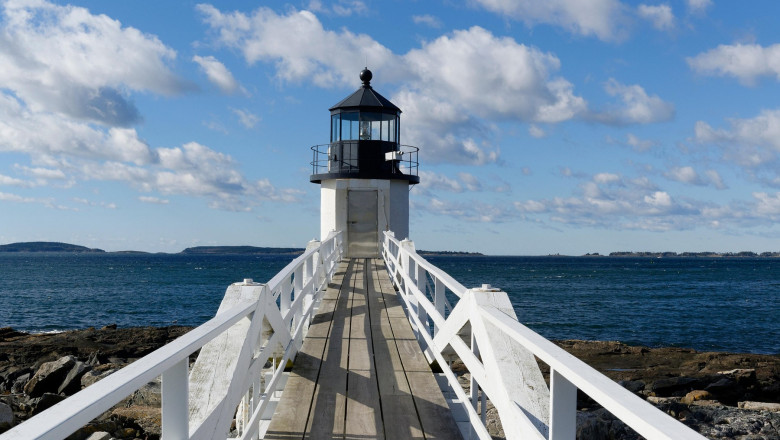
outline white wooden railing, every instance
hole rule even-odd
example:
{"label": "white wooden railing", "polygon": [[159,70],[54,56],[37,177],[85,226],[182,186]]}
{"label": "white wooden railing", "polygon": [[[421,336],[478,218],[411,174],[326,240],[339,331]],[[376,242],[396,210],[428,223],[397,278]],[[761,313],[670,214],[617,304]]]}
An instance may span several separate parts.
{"label": "white wooden railing", "polygon": [[[420,344],[429,361],[438,363],[467,415],[470,428],[465,437],[491,439],[485,426],[487,397],[494,404],[507,439],[574,439],[576,430],[576,398],[578,388],[646,439],[701,440],[705,438],[664,413],[533,331],[519,323],[506,293],[486,285],[478,289],[468,289],[417,254],[410,240],[397,241],[392,232],[385,232],[382,250],[384,260],[404,302],[407,314]],[[471,378],[468,397],[449,365],[458,358],[469,371]],[[550,367],[550,388],[544,381],[534,356]],[[448,291],[455,305],[447,298]]]}
{"label": "white wooden railing", "polygon": [[[293,358],[300,346],[322,293],[330,282],[343,253],[342,233],[333,232],[324,242],[310,242],[305,253],[289,264],[266,284],[253,283],[249,280],[229,286],[227,296],[233,291],[237,300],[230,304],[225,300],[214,318],[177,339],[1,435],[1,440],[63,439],[106,411],[132,393],[162,375],[162,436],[165,440],[226,438],[237,409],[242,406],[237,422],[240,439],[250,439],[259,437],[259,418],[268,405],[271,396],[277,389],[287,361]],[[190,355],[202,347],[199,361],[207,348],[243,325],[245,337],[238,341],[236,353],[231,356],[229,371],[206,366],[200,370],[210,370],[228,381],[210,401],[192,402],[201,396],[189,390],[191,386],[209,387],[212,393],[219,388],[213,377],[204,385],[202,376],[197,384],[188,375]],[[260,379],[265,363],[273,358],[273,373],[262,387]],[[209,410],[205,414],[194,414],[193,403]],[[197,362],[191,371],[194,376],[198,366]]]}

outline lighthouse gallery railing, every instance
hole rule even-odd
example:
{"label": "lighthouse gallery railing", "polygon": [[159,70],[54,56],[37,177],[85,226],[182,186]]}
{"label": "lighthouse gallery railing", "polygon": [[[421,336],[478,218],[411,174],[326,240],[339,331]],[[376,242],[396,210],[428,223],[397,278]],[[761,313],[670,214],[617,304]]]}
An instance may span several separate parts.
{"label": "lighthouse gallery railing", "polygon": [[[106,411],[135,391],[162,375],[162,439],[196,438],[201,439],[226,438],[237,409],[241,404],[241,415],[237,421],[242,439],[258,438],[258,422],[272,395],[277,390],[287,361],[293,358],[299,349],[318,301],[330,281],[343,254],[342,233],[333,233],[321,243],[311,243],[308,249],[265,284],[247,282],[235,284],[231,287],[242,291],[238,298],[249,296],[258,297],[253,301],[240,300],[207,322],[177,339],[1,435],[1,440],[63,439]],[[226,335],[238,323],[244,322],[247,336],[238,341],[240,352],[233,363],[229,387],[217,402],[211,402],[209,410],[196,426],[191,426],[188,371],[190,355],[202,347],[201,357],[209,342]],[[262,387],[260,377],[269,358],[275,359],[272,377]]]}
{"label": "lighthouse gallery railing", "polygon": [[[486,285],[481,289],[468,289],[416,253],[413,243],[408,240],[398,241],[391,232],[384,232],[383,256],[392,279],[397,286],[417,339],[430,362],[437,361],[468,417],[471,427],[471,437],[487,440],[491,438],[486,429],[486,397],[495,405],[507,439],[574,439],[576,432],[576,401],[578,388],[647,439],[701,440],[705,438],[632,393],[543,337],[518,322],[506,293]],[[470,373],[470,395],[466,395],[449,363],[456,358],[461,360]],[[544,383],[528,386],[533,379],[532,369],[538,370],[533,355],[550,367],[550,388]],[[448,290],[457,301],[453,307],[446,295]],[[534,365],[523,363],[529,358]]]}

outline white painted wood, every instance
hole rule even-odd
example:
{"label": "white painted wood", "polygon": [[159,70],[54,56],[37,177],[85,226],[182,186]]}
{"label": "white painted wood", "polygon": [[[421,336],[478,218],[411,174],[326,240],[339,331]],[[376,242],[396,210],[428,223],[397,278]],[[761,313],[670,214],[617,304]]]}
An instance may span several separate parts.
{"label": "white painted wood", "polygon": [[[546,438],[548,433],[549,401],[549,391],[543,376],[532,353],[503,332],[495,330],[491,324],[482,322],[480,314],[472,314],[472,335],[476,335],[477,343],[480,348],[487,375],[500,384],[499,391],[508,402],[514,402],[531,422],[541,436]],[[463,299],[471,302],[473,311],[490,309],[498,311],[516,320],[516,315],[506,292],[477,289],[469,289]],[[499,397],[491,395],[492,400]],[[528,434],[524,428],[522,434]],[[500,414],[502,408],[497,408]]]}
{"label": "white painted wood", "polygon": [[162,387],[161,391],[162,399],[162,440],[181,440],[189,438],[188,395],[188,385],[189,359],[185,358],[180,361],[162,374]]}
{"label": "white painted wood", "polygon": [[[646,438],[660,439],[701,440],[701,436],[631,393],[518,322],[510,301],[504,292],[479,291],[488,289],[467,289],[417,254],[412,243],[407,240],[399,242],[392,233],[384,235],[382,254],[392,278],[396,284],[408,318],[416,328],[423,328],[421,309],[436,326],[433,339],[427,332],[416,332],[422,346],[428,348],[441,367],[467,414],[475,432],[485,428],[450,369],[443,355],[451,349],[471,373],[472,378],[483,392],[480,397],[488,396],[497,409],[508,438],[547,438],[548,433],[558,438],[574,438],[571,413],[576,414],[576,390],[580,389]],[[418,287],[419,274],[424,268],[434,281],[434,299],[432,305]],[[553,369],[556,390],[552,394],[543,381],[534,357],[538,357]],[[445,286],[461,299],[453,307],[449,304],[450,315],[444,320],[447,302],[444,307],[438,299]],[[469,330],[476,343],[470,347],[460,338]],[[480,349],[481,361],[472,353],[472,347]]]}
{"label": "white painted wood", "polygon": [[[164,375],[165,400],[173,405],[172,395],[184,395],[183,404],[172,410],[166,408],[165,413],[172,411],[187,412],[186,400],[187,388],[177,384],[186,373],[189,355],[232,329],[234,325],[251,317],[257,317],[253,331],[257,337],[260,331],[257,322],[263,322],[262,313],[258,308],[259,304],[272,304],[268,309],[274,331],[269,335],[272,342],[284,342],[287,347],[283,359],[277,371],[283,371],[284,363],[294,355],[294,344],[290,344],[290,333],[280,331],[283,320],[275,302],[281,292],[281,287],[285,280],[289,281],[293,271],[320,249],[310,249],[294,260],[270,281],[264,295],[267,302],[247,301],[242,295],[255,296],[251,289],[256,285],[232,286],[239,300],[226,302],[214,318],[177,339],[38,415],[6,432],[0,436],[4,440],[63,439],[119,402],[133,392],[159,376]],[[234,379],[242,385],[230,390],[229,405],[222,406],[218,401],[216,408],[232,407],[233,412],[241,398],[254,382],[254,375],[260,375],[262,363],[252,359],[251,355],[259,346],[250,339],[246,344],[242,344],[243,364],[247,374],[235,374]],[[190,438],[213,438],[213,433],[206,434],[217,425],[223,411],[211,411],[198,427],[190,423]],[[333,232],[320,248],[333,261],[338,262],[343,254],[343,241],[339,232]],[[331,280],[337,266],[332,264],[324,278],[324,286]],[[176,431],[186,430],[182,422],[168,426]],[[257,408],[264,408],[268,401],[267,395],[259,401]],[[260,352],[260,356],[270,356],[270,349],[266,346]],[[313,300],[310,307],[305,308],[304,316],[313,313]],[[268,395],[272,394],[275,386],[272,382]],[[298,326],[296,330],[299,334],[303,326]],[[246,293],[240,289],[250,289]]]}
{"label": "white painted wood", "polygon": [[667,415],[570,354],[561,349],[551,342],[499,311],[487,309],[478,311],[485,319],[530,350],[544,362],[564,376],[573,384],[607,409],[615,416],[646,438],[675,440],[703,440],[704,437]]}
{"label": "white painted wood", "polygon": [[550,392],[551,396],[550,407],[550,440],[570,440],[575,438],[576,434],[576,406],[577,388],[562,375],[557,371],[551,368],[550,375]]}

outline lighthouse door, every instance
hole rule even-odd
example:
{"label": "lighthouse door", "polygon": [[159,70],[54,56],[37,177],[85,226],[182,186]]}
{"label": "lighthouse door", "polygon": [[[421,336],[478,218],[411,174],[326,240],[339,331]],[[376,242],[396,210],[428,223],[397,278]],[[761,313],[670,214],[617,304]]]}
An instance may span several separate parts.
{"label": "lighthouse door", "polygon": [[348,221],[347,227],[348,255],[351,257],[378,257],[379,254],[378,249],[378,195],[376,190],[349,190],[348,193],[347,213]]}

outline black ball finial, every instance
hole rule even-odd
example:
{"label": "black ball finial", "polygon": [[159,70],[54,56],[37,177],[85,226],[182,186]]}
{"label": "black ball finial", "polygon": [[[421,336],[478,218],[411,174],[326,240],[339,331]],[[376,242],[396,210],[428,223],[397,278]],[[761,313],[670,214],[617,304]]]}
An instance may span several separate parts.
{"label": "black ball finial", "polygon": [[360,78],[363,83],[364,86],[369,86],[371,80],[373,76],[371,71],[366,67],[365,69],[360,72]]}

